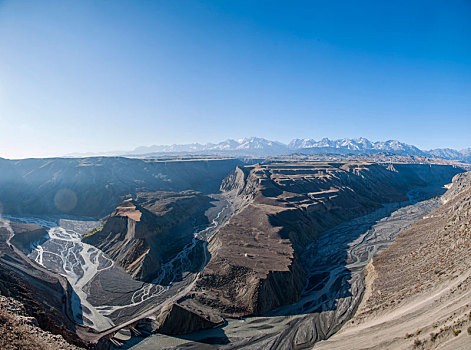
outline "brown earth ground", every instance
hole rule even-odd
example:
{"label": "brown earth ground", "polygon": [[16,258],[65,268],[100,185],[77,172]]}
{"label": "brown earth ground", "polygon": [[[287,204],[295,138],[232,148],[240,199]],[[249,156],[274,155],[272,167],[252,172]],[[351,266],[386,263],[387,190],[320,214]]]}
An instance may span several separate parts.
{"label": "brown earth ground", "polygon": [[0,296],[0,349],[5,350],[60,350],[74,350],[79,348],[70,344],[60,335],[54,335],[39,328],[37,320],[35,318],[28,316],[24,307],[21,303],[11,298]]}

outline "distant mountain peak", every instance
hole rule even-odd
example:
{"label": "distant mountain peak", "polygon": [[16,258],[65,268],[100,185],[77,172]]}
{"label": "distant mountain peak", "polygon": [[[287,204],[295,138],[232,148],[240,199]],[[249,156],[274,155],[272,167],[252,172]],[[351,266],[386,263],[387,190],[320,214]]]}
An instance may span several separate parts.
{"label": "distant mountain peak", "polygon": [[333,140],[325,137],[317,141],[311,138],[302,138],[294,139],[287,144],[259,137],[253,136],[235,139],[230,139],[217,143],[212,143],[202,144],[198,143],[165,145],[156,145],[145,147],[140,147],[124,155],[170,154],[195,154],[202,153],[242,155],[268,156],[283,155],[301,152],[306,152],[311,154],[320,153],[339,153],[343,154],[352,153],[364,153],[387,152],[401,155],[416,156],[423,156],[471,162],[471,148],[459,151],[447,148],[428,151],[421,150],[415,146],[391,139],[384,141],[371,141],[365,137],[353,138],[345,138]]}

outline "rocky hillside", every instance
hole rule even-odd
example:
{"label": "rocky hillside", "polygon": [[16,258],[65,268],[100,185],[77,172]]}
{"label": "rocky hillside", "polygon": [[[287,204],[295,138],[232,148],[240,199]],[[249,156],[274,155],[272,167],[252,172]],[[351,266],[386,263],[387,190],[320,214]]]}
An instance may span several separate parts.
{"label": "rocky hillside", "polygon": [[305,273],[299,258],[306,246],[315,240],[318,233],[358,216],[364,215],[380,207],[382,203],[406,200],[406,194],[410,189],[437,181],[447,182],[460,170],[450,166],[404,165],[385,166],[367,163],[274,163],[240,168],[223,182],[222,188],[233,201],[236,211],[210,243],[211,260],[202,272],[194,290],[193,297],[200,304],[218,309],[223,315],[233,317],[262,314],[282,305],[295,302],[305,284]]}
{"label": "rocky hillside", "polygon": [[[471,172],[455,176],[452,186],[442,198],[444,205],[401,233],[391,247],[372,260],[368,268],[367,289],[362,304],[354,318],[341,332],[325,342],[318,345],[320,349],[349,349],[376,348],[401,349],[408,348],[431,349],[468,349],[471,345],[471,257],[469,253],[471,248]],[[366,335],[365,329],[369,330]]]}
{"label": "rocky hillside", "polygon": [[[127,199],[113,211],[102,228],[93,231],[82,240],[99,248],[131,274],[133,278],[146,281],[150,281],[158,275],[161,264],[167,261],[181,251],[183,247],[192,241],[195,224],[204,224],[204,211],[210,207],[210,198],[197,192],[189,191],[179,192],[165,192],[139,193],[135,199]],[[198,264],[198,260],[193,263]]]}
{"label": "rocky hillside", "polygon": [[0,348],[4,350],[75,350],[80,348],[66,342],[62,336],[53,334],[45,331],[40,328],[38,322],[35,318],[28,315],[23,304],[12,298],[8,298],[0,295]]}
{"label": "rocky hillside", "polygon": [[48,234],[45,228],[37,225],[27,224],[12,222],[10,225],[15,233],[10,242],[19,249],[26,254],[30,253],[32,249],[32,245],[40,243],[44,241],[48,238]]}

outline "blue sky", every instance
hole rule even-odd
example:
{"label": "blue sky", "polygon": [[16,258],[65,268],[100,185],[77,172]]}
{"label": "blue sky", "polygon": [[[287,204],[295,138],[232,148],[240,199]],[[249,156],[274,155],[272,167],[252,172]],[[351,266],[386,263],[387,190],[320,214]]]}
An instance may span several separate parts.
{"label": "blue sky", "polygon": [[132,149],[140,145],[220,141],[229,138],[256,136],[287,142],[295,137],[322,138],[365,137],[375,140],[397,139],[426,149],[440,147],[466,148],[471,145],[471,1],[221,1],[0,1],[0,157],[52,156],[76,152],[92,152]]}

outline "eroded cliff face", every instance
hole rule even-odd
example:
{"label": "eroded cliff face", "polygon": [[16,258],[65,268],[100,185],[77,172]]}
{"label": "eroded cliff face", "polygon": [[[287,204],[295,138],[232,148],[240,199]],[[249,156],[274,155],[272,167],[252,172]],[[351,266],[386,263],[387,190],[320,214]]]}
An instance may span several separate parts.
{"label": "eroded cliff face", "polygon": [[192,301],[183,299],[178,302],[172,303],[162,308],[158,314],[141,320],[140,319],[138,327],[148,332],[156,333],[156,332],[169,335],[178,335],[191,333],[201,330],[219,327],[224,324],[224,320],[221,316],[209,309],[203,309]]}
{"label": "eroded cliff face", "polygon": [[135,199],[127,199],[119,206],[115,210],[106,221],[102,229],[84,238],[83,241],[99,248],[120,265],[136,279],[150,281],[158,275],[162,263],[167,261],[192,241],[195,224],[204,222],[203,212],[210,206],[210,198],[199,193],[190,191],[179,192],[181,193],[167,192],[139,193]]}
{"label": "eroded cliff face", "polygon": [[10,225],[15,233],[11,240],[12,245],[13,244],[26,254],[29,254],[33,248],[33,245],[39,244],[45,241],[48,237],[48,232],[43,227],[36,225],[19,223],[12,222]]}
{"label": "eroded cliff face", "polygon": [[209,245],[211,259],[198,278],[192,296],[196,302],[219,310],[224,316],[235,317],[264,314],[280,306],[296,302],[305,283],[306,276],[300,257],[306,246],[316,240],[317,234],[350,219],[361,216],[381,207],[383,203],[407,200],[407,192],[413,188],[449,179],[462,170],[449,166],[411,165],[402,164],[388,165],[355,162],[349,163],[299,163],[277,163],[240,167],[223,181],[221,188],[233,202],[234,214],[219,230]]}

